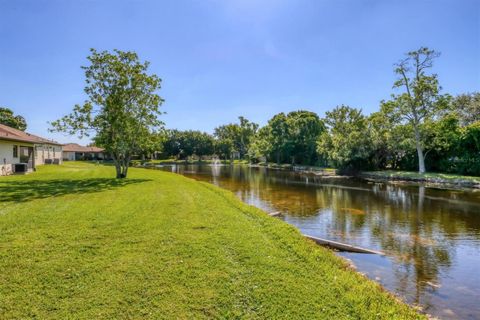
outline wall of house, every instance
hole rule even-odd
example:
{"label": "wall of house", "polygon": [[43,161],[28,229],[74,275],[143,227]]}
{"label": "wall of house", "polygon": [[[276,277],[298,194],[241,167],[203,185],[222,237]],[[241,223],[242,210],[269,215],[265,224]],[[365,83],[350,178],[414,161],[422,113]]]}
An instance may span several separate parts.
{"label": "wall of house", "polygon": [[13,173],[12,166],[13,163],[15,163],[19,162],[19,158],[14,158],[13,155],[13,145],[15,145],[11,142],[4,141],[0,141],[0,176],[7,175]]}
{"label": "wall of house", "polygon": [[[8,141],[0,140],[0,176],[4,175],[8,175],[13,173],[13,164],[20,162],[20,146],[33,146],[32,144],[17,142]],[[13,157],[13,148],[15,144],[17,147],[17,157]]]}
{"label": "wall of house", "polygon": [[36,144],[35,147],[35,161],[36,165],[41,165],[45,164],[45,160],[48,159],[59,159],[60,163],[63,161],[63,155],[62,146],[47,144]]}
{"label": "wall of house", "polygon": [[64,151],[63,154],[63,160],[71,161],[75,161],[76,160],[75,153],[76,152],[70,152]]}

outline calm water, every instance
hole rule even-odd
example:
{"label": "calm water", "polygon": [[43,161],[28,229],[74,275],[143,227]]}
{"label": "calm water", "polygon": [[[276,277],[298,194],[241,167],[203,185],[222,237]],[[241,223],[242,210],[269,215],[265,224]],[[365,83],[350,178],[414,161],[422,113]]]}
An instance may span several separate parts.
{"label": "calm water", "polygon": [[480,192],[439,190],[422,186],[404,186],[381,183],[368,183],[351,179],[322,178],[311,174],[236,166],[217,166],[183,165],[179,166],[165,166],[158,169],[179,173],[199,180],[211,182],[221,187],[232,191],[245,202],[270,212],[281,211],[285,221],[296,226],[304,233],[386,252],[386,257],[365,254],[343,253],[339,254],[353,261],[359,270],[408,302],[420,306],[428,313],[443,319],[480,319]]}

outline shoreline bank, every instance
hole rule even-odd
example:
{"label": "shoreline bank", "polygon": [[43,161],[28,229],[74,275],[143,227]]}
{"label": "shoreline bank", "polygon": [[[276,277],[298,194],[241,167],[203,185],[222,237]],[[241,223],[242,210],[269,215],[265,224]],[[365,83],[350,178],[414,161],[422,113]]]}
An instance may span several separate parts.
{"label": "shoreline bank", "polygon": [[[265,168],[273,170],[286,170],[304,173],[312,174],[319,177],[331,178],[356,178],[370,182],[383,182],[413,184],[423,184],[428,187],[457,190],[458,189],[471,189],[476,190],[480,189],[480,177],[466,176],[442,173],[430,173],[420,174],[416,172],[406,171],[393,171],[389,170],[377,171],[364,171],[354,175],[344,175],[338,174],[336,169],[311,166],[285,164],[265,163],[249,163],[245,161],[234,161],[234,162],[222,160],[216,164],[223,165],[234,165],[247,166],[253,168]],[[137,162],[131,164],[135,167],[152,167],[156,165],[210,165],[214,163],[210,160],[195,161],[185,160],[155,160],[157,161]]]}
{"label": "shoreline bank", "polygon": [[420,174],[415,172],[399,171],[370,171],[366,172],[361,172],[357,177],[366,181],[375,182],[407,183],[419,184],[423,184],[428,187],[431,187],[447,189],[471,189],[476,190],[480,189],[480,177],[460,176],[451,174],[435,173],[430,173]]}

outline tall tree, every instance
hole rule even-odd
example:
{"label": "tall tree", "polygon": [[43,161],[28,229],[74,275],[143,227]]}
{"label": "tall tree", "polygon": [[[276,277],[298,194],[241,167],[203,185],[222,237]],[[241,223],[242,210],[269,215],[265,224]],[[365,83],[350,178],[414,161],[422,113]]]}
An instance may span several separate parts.
{"label": "tall tree", "polygon": [[153,158],[156,154],[157,152],[161,152],[164,139],[165,139],[165,134],[164,130],[162,130],[158,132],[151,135],[149,136],[147,140],[146,138],[140,146],[140,151],[138,152],[141,157],[142,160],[145,160],[147,158]]}
{"label": "tall tree", "polygon": [[461,94],[454,98],[452,102],[453,108],[459,115],[460,120],[462,125],[467,126],[475,122],[480,121],[480,92],[476,92],[468,94]]}
{"label": "tall tree", "polygon": [[271,151],[278,165],[281,161],[288,161],[288,156],[290,153],[291,148],[291,144],[289,138],[289,132],[288,127],[287,116],[282,112],[274,116],[268,121],[268,125],[270,129],[270,134],[269,136],[271,140]]}
{"label": "tall tree", "polygon": [[172,156],[176,158],[177,160],[181,155],[182,147],[181,142],[182,144],[181,138],[182,132],[179,131],[175,129],[171,129],[173,130],[166,130],[162,143],[162,152],[168,156],[170,157]]}
{"label": "tall tree", "polygon": [[113,53],[106,51],[98,52],[93,48],[88,59],[90,64],[81,68],[85,70],[86,83],[85,92],[88,98],[83,105],[75,105],[72,113],[52,122],[52,131],[59,131],[77,134],[81,137],[95,134],[94,139],[97,145],[103,147],[112,157],[115,164],[117,178],[126,178],[129,164],[132,155],[141,151],[151,140],[153,134],[162,126],[162,122],[157,118],[161,113],[159,108],[163,100],[157,93],[161,86],[161,80],[158,76],[147,74],[149,62],[141,62],[135,52],[126,52],[115,49]]}
{"label": "tall tree", "polygon": [[316,148],[316,142],[320,134],[325,130],[325,126],[316,113],[302,110],[290,112],[286,116],[283,112],[275,115],[270,119],[267,125],[258,131],[249,150],[249,156],[258,159],[263,157],[273,159],[278,163],[306,164],[310,165],[315,163],[317,159]]}
{"label": "tall tree", "polygon": [[251,122],[247,119],[241,116],[240,115],[238,124],[229,124],[220,126],[215,129],[214,133],[215,137],[219,140],[228,140],[232,142],[234,151],[238,152],[242,159],[247,153],[250,143],[256,132],[258,128],[258,124]]}
{"label": "tall tree", "polygon": [[183,156],[189,157],[195,155],[199,157],[199,161],[202,156],[209,155],[213,154],[214,150],[214,146],[213,137],[207,133],[193,130],[183,131],[180,140],[180,147],[183,152]]}
{"label": "tall tree", "polygon": [[269,154],[272,152],[272,145],[271,143],[272,139],[270,127],[268,125],[259,129],[256,134],[250,146],[248,151],[248,155],[250,160],[259,161],[264,158],[267,162]]}
{"label": "tall tree", "polygon": [[233,146],[233,142],[229,139],[215,139],[214,142],[214,153],[225,160],[230,159],[232,158]]}
{"label": "tall tree", "polygon": [[19,130],[24,131],[26,130],[27,126],[26,120],[22,116],[18,115],[15,116],[12,110],[8,108],[2,107],[0,107],[0,123]]}
{"label": "tall tree", "polygon": [[415,51],[408,52],[405,58],[396,64],[395,73],[399,76],[392,87],[403,90],[402,94],[392,95],[392,101],[396,112],[400,115],[402,119],[410,123],[413,128],[413,132],[418,159],[418,169],[419,173],[425,173],[424,144],[424,138],[421,131],[421,127],[424,121],[435,117],[438,113],[439,109],[443,104],[438,102],[442,98],[439,93],[440,89],[437,74],[427,74],[428,70],[432,68],[434,59],[438,57],[439,53],[422,46],[421,48]]}
{"label": "tall tree", "polygon": [[416,150],[412,132],[412,126],[408,123],[402,122],[401,116],[396,112],[394,112],[395,104],[390,101],[383,101],[380,106],[380,110],[371,114],[368,118],[368,129],[369,143],[371,147],[370,164],[374,169],[384,169],[388,167],[395,169],[411,155]]}
{"label": "tall tree", "polygon": [[194,150],[194,154],[199,157],[199,161],[200,160],[202,156],[206,156],[211,155],[215,152],[214,145],[214,141],[213,136],[207,133],[198,131],[195,135],[196,145]]}
{"label": "tall tree", "polygon": [[455,113],[448,113],[436,121],[426,121],[422,128],[422,132],[424,132],[425,138],[425,157],[431,152],[440,154],[445,157],[454,156],[450,154],[450,150],[454,149],[459,143],[461,135],[461,130],[458,117]]}
{"label": "tall tree", "polygon": [[178,159],[179,158],[183,159],[194,155],[198,156],[200,161],[201,156],[212,155],[214,152],[214,138],[209,134],[204,132],[192,130],[183,131],[173,130],[167,130],[166,134],[163,140],[162,150],[168,156],[172,156]]}
{"label": "tall tree", "polygon": [[244,117],[240,116],[239,119],[239,131],[240,137],[239,150],[241,157],[245,156],[248,150],[248,148],[252,140],[256,133],[258,128],[258,124],[251,122],[247,119]]}
{"label": "tall tree", "polygon": [[462,152],[461,157],[464,160],[462,166],[459,171],[463,174],[467,174],[480,176],[480,135],[480,121],[477,121],[464,128],[463,129],[462,137],[461,142],[459,146]]}
{"label": "tall tree", "polygon": [[334,110],[327,112],[324,121],[328,130],[323,132],[318,139],[317,150],[321,156],[328,159],[334,166],[343,169],[349,168],[358,169],[368,156],[371,148],[367,132],[367,119],[362,115],[361,110],[342,105],[343,106],[337,106]]}
{"label": "tall tree", "polygon": [[308,164],[311,165],[315,163],[316,159],[316,143],[320,134],[325,130],[325,126],[316,113],[308,111],[301,110],[297,111],[294,111],[287,114],[287,119],[289,140],[292,147],[291,158],[292,163]]}

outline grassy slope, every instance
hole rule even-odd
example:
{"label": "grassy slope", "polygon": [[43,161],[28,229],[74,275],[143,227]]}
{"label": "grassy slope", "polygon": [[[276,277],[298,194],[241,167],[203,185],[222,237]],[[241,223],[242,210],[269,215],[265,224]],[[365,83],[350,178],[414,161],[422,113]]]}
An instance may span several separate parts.
{"label": "grassy slope", "polygon": [[342,261],[330,252],[307,241],[292,227],[240,202],[230,192],[171,173],[132,168],[129,179],[119,182],[112,179],[114,168],[80,163],[69,163],[62,166],[43,166],[35,174],[0,178],[0,318],[84,319],[139,318],[261,318],[386,319],[399,318],[404,319],[421,317],[406,306],[397,302],[374,283],[347,269]]}

